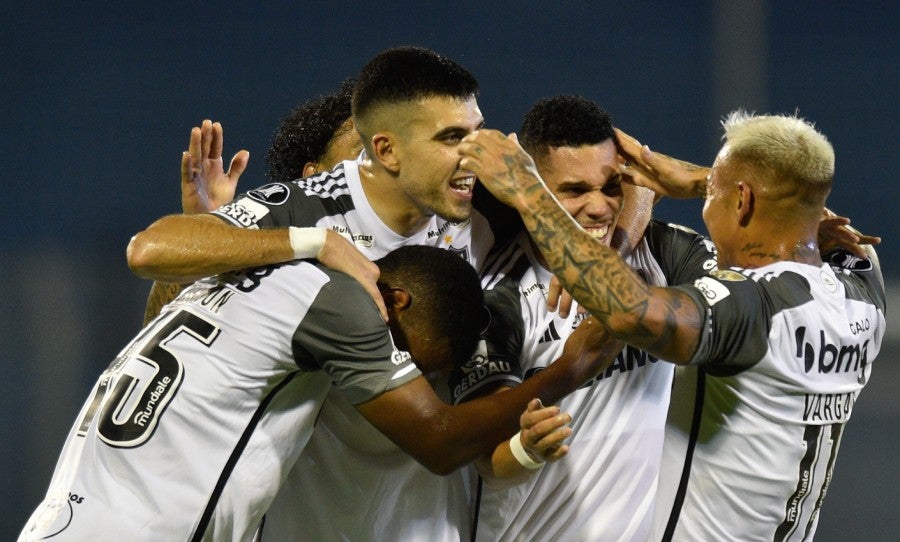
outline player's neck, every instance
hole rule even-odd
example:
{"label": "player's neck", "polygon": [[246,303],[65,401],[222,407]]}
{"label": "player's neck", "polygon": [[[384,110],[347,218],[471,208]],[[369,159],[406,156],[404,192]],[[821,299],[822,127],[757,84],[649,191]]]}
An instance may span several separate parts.
{"label": "player's neck", "polygon": [[399,188],[399,183],[385,171],[362,163],[359,168],[360,181],[367,200],[376,214],[389,229],[402,236],[410,236],[416,234],[428,225],[431,219],[431,215],[424,212]]}

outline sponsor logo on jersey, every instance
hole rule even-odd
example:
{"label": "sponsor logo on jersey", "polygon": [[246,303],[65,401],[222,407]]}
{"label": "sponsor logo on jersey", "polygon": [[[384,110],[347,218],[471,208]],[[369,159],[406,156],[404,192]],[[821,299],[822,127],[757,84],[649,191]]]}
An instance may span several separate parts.
{"label": "sponsor logo on jersey", "polygon": [[507,376],[513,379],[518,380],[512,369],[512,365],[509,360],[499,357],[488,358],[485,340],[480,340],[475,353],[467,362],[460,366],[459,379],[455,381],[451,396],[455,399],[463,395],[466,391],[480,383],[493,377]]}
{"label": "sponsor logo on jersey", "polygon": [[723,269],[721,270],[715,270],[710,273],[710,275],[720,280],[725,281],[742,281],[747,280],[745,276],[735,271],[727,269]]}
{"label": "sponsor logo on jersey", "polygon": [[411,356],[408,352],[399,350],[394,350],[391,355],[391,362],[395,365],[401,365],[411,361]]}
{"label": "sponsor logo on jersey", "polygon": [[215,213],[230,219],[243,227],[252,227],[263,217],[269,213],[269,209],[265,206],[247,197],[243,197],[225,205],[216,210]]}
{"label": "sponsor logo on jersey", "polygon": [[451,222],[446,222],[440,226],[437,230],[429,230],[426,235],[426,238],[430,240],[434,238],[439,237],[449,228],[454,224]]}
{"label": "sponsor logo on jersey", "polygon": [[360,234],[358,235],[352,235],[352,242],[357,246],[365,248],[371,248],[374,243],[374,236],[370,234]]}
{"label": "sponsor logo on jersey", "polygon": [[247,192],[248,197],[260,202],[270,205],[282,205],[288,200],[289,190],[286,185],[279,183],[271,183]]}
{"label": "sponsor logo on jersey", "polygon": [[547,287],[544,283],[537,282],[525,287],[520,287],[520,290],[523,296],[527,298],[537,292],[542,294],[546,291]]}
{"label": "sponsor logo on jersey", "polygon": [[[593,379],[582,385],[580,389],[590,387],[593,383],[619,375],[626,374],[638,369],[649,365],[658,363],[659,358],[653,356],[642,350],[627,345],[623,350],[619,352],[610,366]],[[546,367],[536,367],[525,371],[525,379],[529,378],[544,369]]]}
{"label": "sponsor logo on jersey", "polygon": [[[868,364],[867,355],[868,339],[861,343],[843,344],[834,344],[828,341],[824,330],[818,330],[818,342],[806,342],[806,336],[807,328],[801,325],[795,332],[796,348],[796,357],[804,362],[804,371],[808,373],[815,371],[822,374],[855,372],[865,368]],[[864,331],[870,323],[866,320],[850,323],[851,330]]]}
{"label": "sponsor logo on jersey", "polygon": [[694,282],[694,286],[703,296],[708,305],[711,307],[729,296],[730,292],[727,287],[711,277],[702,277]]}

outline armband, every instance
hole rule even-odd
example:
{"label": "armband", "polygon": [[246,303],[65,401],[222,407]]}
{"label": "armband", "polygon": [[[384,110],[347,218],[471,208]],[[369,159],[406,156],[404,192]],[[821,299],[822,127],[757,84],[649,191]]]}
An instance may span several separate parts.
{"label": "armband", "polygon": [[293,250],[295,259],[305,259],[316,258],[324,245],[326,236],[326,229],[313,227],[296,227],[290,226],[289,231],[290,246]]}
{"label": "armband", "polygon": [[520,465],[527,469],[534,470],[540,468],[544,465],[544,461],[535,461],[529,453],[524,448],[521,443],[521,430],[510,439],[510,448],[513,455]]}

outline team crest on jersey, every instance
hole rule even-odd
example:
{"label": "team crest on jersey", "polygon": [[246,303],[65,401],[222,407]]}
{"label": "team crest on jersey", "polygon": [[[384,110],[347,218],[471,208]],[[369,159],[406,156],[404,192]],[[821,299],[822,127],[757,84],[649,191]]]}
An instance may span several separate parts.
{"label": "team crest on jersey", "polygon": [[722,269],[718,270],[715,270],[710,273],[710,275],[720,280],[725,281],[742,281],[746,280],[746,277],[740,273],[732,270],[726,269]]}
{"label": "team crest on jersey", "polygon": [[288,200],[289,190],[286,185],[279,183],[271,183],[247,192],[248,197],[257,201],[271,205],[279,205],[283,204]]}
{"label": "team crest on jersey", "polygon": [[451,245],[446,248],[451,252],[458,255],[464,259],[464,260],[469,261],[469,247],[465,246],[458,248],[454,247]]}

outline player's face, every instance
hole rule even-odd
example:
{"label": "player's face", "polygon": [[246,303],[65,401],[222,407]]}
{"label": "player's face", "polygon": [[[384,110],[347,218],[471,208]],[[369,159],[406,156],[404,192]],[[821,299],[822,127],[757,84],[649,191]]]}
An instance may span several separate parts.
{"label": "player's face", "polygon": [[581,227],[595,239],[609,246],[616,222],[621,209],[623,197],[617,152],[614,142],[610,139],[600,144],[575,147],[551,147],[548,153],[536,161],[537,168],[543,179],[562,205]]}
{"label": "player's face", "polygon": [[483,118],[475,98],[463,100],[446,97],[430,97],[410,105],[409,120],[400,132],[400,137],[395,151],[400,159],[400,170],[398,179],[404,192],[415,207],[426,216],[437,215],[447,220],[459,222],[469,218],[472,211],[472,194],[475,178],[473,174],[459,168],[461,157],[457,150],[462,138],[483,126]]}
{"label": "player's face", "polygon": [[707,184],[707,193],[703,209],[703,219],[712,240],[717,248],[719,266],[723,268],[730,266],[736,261],[729,240],[738,240],[736,207],[738,195],[733,177],[735,166],[729,158],[727,143],[721,150],[714,163]]}

